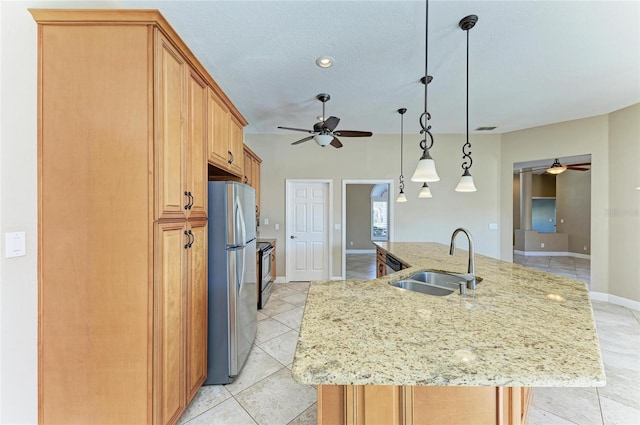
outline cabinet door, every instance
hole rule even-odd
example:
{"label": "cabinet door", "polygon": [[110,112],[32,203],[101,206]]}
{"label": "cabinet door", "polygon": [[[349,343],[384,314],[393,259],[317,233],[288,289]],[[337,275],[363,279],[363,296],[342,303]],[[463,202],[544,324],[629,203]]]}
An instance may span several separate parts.
{"label": "cabinet door", "polygon": [[186,98],[185,93],[186,64],[184,59],[164,36],[156,30],[156,50],[155,79],[156,91],[154,116],[156,132],[156,192],[157,202],[155,215],[157,219],[174,218],[185,218],[184,208],[189,199],[184,195],[183,180],[185,161],[183,151],[185,126],[183,124]]}
{"label": "cabinet door", "polygon": [[254,184],[254,181],[252,173],[253,169],[251,165],[252,163],[252,158],[250,154],[245,150],[244,151],[244,183],[245,183],[255,188]]}
{"label": "cabinet door", "polygon": [[207,257],[207,222],[203,221],[191,222],[190,231],[191,242],[188,251],[187,308],[187,345],[186,349],[187,361],[186,369],[187,389],[187,400],[191,401],[206,378],[207,372],[207,308],[208,304]]}
{"label": "cabinet door", "polygon": [[230,172],[239,176],[244,176],[243,171],[244,173],[243,133],[243,126],[239,123],[229,113],[230,119],[230,144],[229,149],[231,157],[229,167]]}
{"label": "cabinet door", "polygon": [[[251,171],[253,185],[251,185],[255,188],[256,194],[256,215],[259,216],[260,214],[260,161],[254,158],[252,162],[252,173]],[[245,170],[247,166],[245,163]]]}
{"label": "cabinet door", "polygon": [[154,268],[155,282],[154,294],[155,302],[154,312],[155,318],[154,365],[154,423],[163,424],[174,422],[183,411],[186,405],[185,386],[185,316],[186,304],[185,299],[186,261],[189,237],[185,233],[185,222],[156,223],[155,264]]}
{"label": "cabinet door", "polygon": [[183,192],[187,192],[188,196],[187,216],[191,218],[199,217],[206,218],[207,212],[207,143],[206,136],[207,108],[207,85],[193,70],[189,69],[188,88],[188,142],[186,146],[187,155],[187,163],[185,175],[185,186]]}
{"label": "cabinet door", "polygon": [[207,135],[208,141],[208,158],[209,162],[225,170],[229,168],[229,140],[230,136],[229,119],[229,111],[220,98],[209,87],[208,92],[208,123],[207,121],[208,131]]}

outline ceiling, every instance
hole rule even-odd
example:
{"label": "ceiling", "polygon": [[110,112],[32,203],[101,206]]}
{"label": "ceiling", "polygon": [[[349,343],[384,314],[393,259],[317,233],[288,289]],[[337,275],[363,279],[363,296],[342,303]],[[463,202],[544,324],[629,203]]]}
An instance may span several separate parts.
{"label": "ceiling", "polygon": [[[397,108],[406,107],[404,133],[419,133],[418,119],[424,108],[424,87],[418,80],[424,75],[425,47],[425,1],[221,1],[117,1],[122,7],[159,9],[250,123],[244,132],[263,134],[290,133],[293,141],[301,134],[278,130],[277,126],[312,128],[323,108],[315,98],[318,93],[327,92],[332,98],[326,105],[328,116],[335,115],[342,119],[338,129],[362,130],[385,134],[397,134],[401,131]],[[435,78],[429,86],[428,103],[433,133],[465,133],[465,33],[458,26],[459,20],[470,13],[478,15],[479,21],[470,33],[470,130],[483,126],[497,126],[491,133],[500,133],[611,112],[640,101],[640,1],[434,1],[430,4],[429,33],[429,74]],[[323,54],[335,58],[335,66],[325,69],[317,67],[314,60]]]}

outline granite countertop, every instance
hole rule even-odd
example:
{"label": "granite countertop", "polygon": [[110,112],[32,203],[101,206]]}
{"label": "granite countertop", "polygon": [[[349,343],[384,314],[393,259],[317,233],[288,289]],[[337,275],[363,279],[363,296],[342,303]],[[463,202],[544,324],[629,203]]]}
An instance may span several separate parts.
{"label": "granite countertop", "polygon": [[547,386],[566,387],[601,386],[605,384],[605,377],[589,295],[585,283],[476,254],[476,275],[484,279],[465,299],[456,292],[444,297],[427,295],[393,287],[387,284],[427,269],[463,273],[467,270],[468,251],[457,249],[455,256],[450,256],[448,246],[436,243],[391,242],[375,244],[412,267],[374,280],[314,281],[310,286],[292,368],[293,378],[299,383],[315,385],[413,385],[436,386]]}

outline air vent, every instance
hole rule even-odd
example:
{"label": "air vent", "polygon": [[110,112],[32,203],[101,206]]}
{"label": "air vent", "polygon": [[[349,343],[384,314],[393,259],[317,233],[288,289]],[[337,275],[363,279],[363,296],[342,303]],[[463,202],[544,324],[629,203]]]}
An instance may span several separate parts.
{"label": "air vent", "polygon": [[488,131],[493,130],[497,128],[496,126],[485,126],[483,127],[479,127],[474,130],[476,131]]}

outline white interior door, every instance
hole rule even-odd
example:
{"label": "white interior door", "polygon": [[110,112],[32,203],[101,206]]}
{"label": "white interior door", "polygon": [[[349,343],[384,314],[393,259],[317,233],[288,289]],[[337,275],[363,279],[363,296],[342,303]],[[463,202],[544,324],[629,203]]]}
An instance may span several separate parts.
{"label": "white interior door", "polygon": [[329,280],[329,257],[330,253],[329,234],[329,199],[330,186],[329,182],[307,181],[288,181],[287,187],[287,280],[292,281]]}

